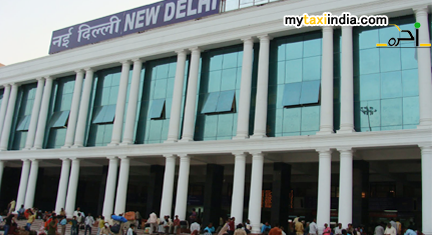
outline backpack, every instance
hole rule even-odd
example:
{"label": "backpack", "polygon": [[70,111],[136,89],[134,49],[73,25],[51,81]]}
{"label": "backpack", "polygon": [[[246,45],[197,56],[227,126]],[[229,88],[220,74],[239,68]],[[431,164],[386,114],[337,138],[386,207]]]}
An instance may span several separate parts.
{"label": "backpack", "polygon": [[110,228],[113,233],[119,233],[120,229],[120,225],[118,224],[113,225],[111,228]]}

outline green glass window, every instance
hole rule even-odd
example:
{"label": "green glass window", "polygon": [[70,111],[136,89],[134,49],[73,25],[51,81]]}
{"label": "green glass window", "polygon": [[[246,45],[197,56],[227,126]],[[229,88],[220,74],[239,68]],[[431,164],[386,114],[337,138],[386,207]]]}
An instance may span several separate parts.
{"label": "green glass window", "polygon": [[234,101],[235,93],[234,89],[229,91],[226,91],[209,93],[205,103],[202,109],[201,113],[206,114],[218,113],[229,112],[233,112],[234,110],[235,105]]}
{"label": "green glass window", "polygon": [[25,115],[27,116],[23,116],[20,121],[16,129],[18,131],[28,131],[29,126],[31,117],[31,115]]}
{"label": "green glass window", "polygon": [[69,115],[69,110],[65,111],[61,111],[53,113],[50,120],[49,125],[52,128],[64,128],[67,126],[67,122]]}
{"label": "green glass window", "polygon": [[96,108],[94,112],[95,112],[94,118],[92,123],[95,124],[102,124],[113,123],[115,115],[115,113],[116,105],[104,105],[106,106],[101,106]]}
{"label": "green glass window", "polygon": [[[356,131],[373,131],[407,129],[416,128],[419,122],[418,87],[418,81],[417,60],[415,42],[411,41],[402,41],[398,47],[382,48],[376,48],[376,43],[387,43],[390,38],[397,38],[406,37],[408,33],[400,32],[395,26],[389,26],[385,27],[356,27],[354,30],[354,88],[355,92],[354,97],[354,107],[355,127]],[[404,16],[406,17],[391,18],[389,23],[398,25],[401,30],[409,30],[414,33],[415,31],[414,23],[416,22],[414,16]]]}
{"label": "green glass window", "polygon": [[278,38],[272,40],[270,49],[269,79],[267,121],[267,136],[271,137],[303,135],[313,135],[319,130],[320,116],[320,106],[319,102],[320,90],[321,72],[322,34],[319,30],[315,32],[307,33]]}
{"label": "green glass window", "polygon": [[153,119],[159,119],[164,118],[164,117],[165,99],[156,99],[158,100],[153,100],[150,112],[150,118]]}
{"label": "green glass window", "polygon": [[89,109],[89,120],[87,129],[88,133],[87,135],[86,146],[105,146],[111,142],[113,123],[115,116],[115,112],[121,73],[121,67],[113,67],[115,68],[104,69],[96,72],[93,86],[92,97]]}
{"label": "green glass window", "polygon": [[235,108],[238,104],[238,95],[240,90],[241,70],[243,53],[241,45],[217,49],[208,51],[202,54],[200,71],[198,99],[197,112],[196,116],[194,140],[199,141],[214,140],[231,139],[236,135],[237,123],[237,115]]}
{"label": "green glass window", "polygon": [[67,130],[67,124],[71,106],[75,83],[75,75],[65,77],[57,78],[54,83],[50,105],[49,121],[47,125],[46,133],[45,137],[44,148],[61,148],[65,143],[66,134]]}
{"label": "green glass window", "polygon": [[13,150],[19,150],[25,147],[25,143],[27,138],[27,132],[31,117],[32,109],[33,109],[36,92],[37,83],[32,83],[20,86],[18,91],[13,120],[11,130],[10,140],[8,149]]}

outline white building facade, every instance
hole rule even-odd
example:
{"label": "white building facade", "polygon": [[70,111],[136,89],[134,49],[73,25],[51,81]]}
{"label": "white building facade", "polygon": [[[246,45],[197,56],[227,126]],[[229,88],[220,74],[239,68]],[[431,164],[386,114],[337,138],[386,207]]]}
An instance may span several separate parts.
{"label": "white building facade", "polygon": [[[336,15],[346,12],[356,15],[388,15],[390,21],[403,29],[414,30],[414,22],[420,22],[419,43],[430,43],[431,19],[431,2],[427,0],[405,1],[328,1],[307,0],[275,2],[227,12],[73,49],[37,59],[0,68],[0,84],[3,88],[0,112],[0,171],[4,201],[16,198],[18,207],[42,207],[42,201],[50,201],[43,206],[59,211],[62,207],[70,217],[76,207],[100,199],[100,206],[89,209],[107,216],[139,208],[142,200],[146,201],[145,211],[187,219],[191,207],[203,205],[203,221],[210,222],[228,214],[238,221],[250,220],[254,233],[260,233],[259,224],[265,220],[284,225],[290,216],[316,217],[320,228],[331,221],[339,221],[345,226],[349,223],[370,223],[371,211],[395,210],[391,207],[378,209],[370,205],[381,201],[373,198],[384,187],[396,198],[408,198],[413,207],[395,209],[397,214],[381,214],[379,218],[396,217],[413,218],[424,234],[432,234],[432,172],[432,119],[431,50],[416,48],[376,49],[376,43],[385,42],[396,33],[392,27],[284,27],[283,15],[319,15],[326,11]],[[132,196],[141,194],[132,190],[145,180],[145,198]],[[82,182],[93,181],[95,169],[100,170],[94,183],[84,187]],[[36,192],[47,183],[55,190]],[[266,201],[268,189],[272,194],[272,206]],[[40,175],[50,176],[41,181]]]}

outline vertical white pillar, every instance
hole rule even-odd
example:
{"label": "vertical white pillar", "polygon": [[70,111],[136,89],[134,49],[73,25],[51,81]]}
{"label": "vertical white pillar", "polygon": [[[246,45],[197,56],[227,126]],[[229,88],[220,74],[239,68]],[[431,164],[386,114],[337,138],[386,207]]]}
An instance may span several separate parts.
{"label": "vertical white pillar", "polygon": [[5,84],[7,85],[4,85],[4,90],[3,97],[0,110],[0,138],[1,136],[1,135],[5,118],[6,114],[6,110],[7,110],[8,103],[11,87],[9,84]]}
{"label": "vertical white pillar", "polygon": [[231,205],[231,217],[235,217],[239,221],[243,221],[244,198],[245,180],[246,157],[246,153],[241,152],[239,153],[234,153],[235,157],[234,171],[233,184],[232,198]]}
{"label": "vertical white pillar", "polygon": [[338,220],[345,228],[350,223],[352,223],[353,194],[353,152],[351,148],[341,148],[337,150],[340,152],[340,159],[339,190],[339,199]]}
{"label": "vertical white pillar", "polygon": [[331,197],[331,149],[319,149],[319,164],[318,187],[317,220],[318,230],[319,230],[318,234],[322,234],[324,227],[324,223],[330,224]]}
{"label": "vertical white pillar", "polygon": [[268,87],[269,65],[270,36],[266,35],[261,36],[257,36],[260,40],[260,44],[258,66],[257,90],[256,99],[255,119],[254,128],[254,133],[252,138],[261,138],[266,137],[267,127],[267,117],[268,95]]}
{"label": "vertical white pillar", "polygon": [[75,82],[74,91],[72,99],[71,108],[69,116],[67,129],[65,141],[65,145],[61,148],[68,148],[72,146],[73,144],[75,135],[76,127],[78,116],[80,101],[84,72],[83,70],[76,70],[76,75]]}
{"label": "vertical white pillar", "polygon": [[33,147],[37,125],[41,103],[43,91],[44,89],[44,82],[45,82],[43,78],[38,78],[36,93],[34,101],[31,115],[31,119],[29,125],[26,142],[24,149],[30,149]]}
{"label": "vertical white pillar", "polygon": [[171,107],[170,120],[168,134],[168,138],[166,142],[174,142],[178,141],[180,129],[181,109],[184,81],[185,74],[186,54],[186,50],[180,50],[176,51],[177,55],[177,59],[176,70],[174,85],[172,103]]}
{"label": "vertical white pillar", "polygon": [[193,141],[194,138],[195,120],[196,109],[197,91],[199,73],[199,69],[201,53],[200,48],[196,47],[191,49],[191,58],[189,75],[185,110],[184,114],[183,133],[181,141]]}
{"label": "vertical white pillar", "polygon": [[341,95],[340,93],[341,107],[340,130],[336,131],[339,133],[349,133],[354,132],[354,94],[353,71],[353,43],[352,26],[342,26],[342,38],[341,73]]}
{"label": "vertical white pillar", "polygon": [[60,214],[62,207],[64,210],[65,205],[67,189],[69,177],[70,168],[71,162],[70,164],[70,159],[64,158],[60,160],[62,160],[61,172],[59,181],[58,190],[57,196],[55,209],[56,213]]}
{"label": "vertical white pillar", "polygon": [[239,102],[238,110],[237,129],[237,135],[232,139],[244,139],[249,137],[249,121],[251,96],[252,82],[253,57],[253,40],[250,36],[249,38],[242,39],[243,43],[243,54],[242,67],[241,82]]}
{"label": "vertical white pillar", "polygon": [[51,95],[53,82],[53,78],[51,77],[47,77],[43,94],[42,103],[40,109],[40,115],[39,115],[35,141],[34,146],[35,149],[41,149],[43,146],[43,144],[45,136],[48,112]]}
{"label": "vertical white pillar", "polygon": [[136,117],[138,100],[140,85],[140,81],[142,66],[143,61],[139,59],[134,59],[132,79],[131,84],[128,103],[126,120],[125,127],[122,144],[134,144],[134,132]]}
{"label": "vertical white pillar", "polygon": [[[420,118],[418,128],[432,128],[431,103],[432,98],[431,67],[431,54],[430,47],[426,48],[417,48],[418,75],[419,83],[419,98]],[[414,9],[416,20],[420,24],[419,33],[419,44],[430,44],[429,34],[428,13],[428,6],[426,5]]]}
{"label": "vertical white pillar", "polygon": [[334,133],[333,126],[333,26],[325,26],[321,28],[323,33],[322,44],[322,67],[321,90],[321,100],[320,127],[320,131],[316,134],[329,134]]}
{"label": "vertical white pillar", "polygon": [[34,199],[35,195],[35,191],[37,182],[38,175],[39,161],[36,159],[32,159],[31,162],[32,162],[31,165],[29,178],[26,192],[25,201],[24,206],[25,204],[25,208],[33,208]]}
{"label": "vertical white pillar", "polygon": [[116,107],[115,117],[113,125],[112,138],[111,143],[108,145],[114,146],[119,144],[121,140],[122,129],[123,127],[123,122],[125,107],[128,84],[131,61],[122,61],[122,69],[120,81]]}
{"label": "vertical white pillar", "polygon": [[91,68],[87,68],[86,70],[85,68],[86,73],[85,77],[83,90],[82,92],[79,112],[77,125],[76,130],[74,147],[83,147],[84,143],[85,134],[87,125],[88,111],[89,113],[90,98],[93,85],[93,76],[94,72]]}
{"label": "vertical white pillar", "polygon": [[432,165],[432,148],[429,144],[425,146],[420,146],[421,152],[421,171],[422,181],[421,179],[422,185],[422,233],[426,235],[432,235],[432,222],[431,224],[432,216],[432,203],[430,199],[430,195],[432,194],[432,185],[431,187],[432,175],[431,171]]}
{"label": "vertical white pillar", "polygon": [[175,171],[176,157],[173,155],[165,155],[165,167],[164,176],[163,189],[162,193],[160,215],[171,215],[173,200],[174,181]]}
{"label": "vertical white pillar", "polygon": [[0,150],[7,150],[9,142],[11,128],[12,126],[12,122],[14,114],[16,100],[17,98],[18,89],[19,85],[14,83],[12,84],[11,85],[11,90],[9,99],[5,118],[1,135],[0,144]]}
{"label": "vertical white pillar", "polygon": [[23,162],[21,174],[20,181],[17,198],[16,205],[16,211],[19,210],[19,209],[24,203],[27,187],[28,180],[30,167],[30,161],[27,159],[22,159]]}
{"label": "vertical white pillar", "polygon": [[[4,161],[0,161],[0,190],[1,188],[2,179],[4,168]],[[0,192],[1,194],[1,190]]]}
{"label": "vertical white pillar", "polygon": [[72,160],[71,175],[70,173],[68,188],[66,200],[66,207],[65,209],[66,215],[69,219],[70,218],[74,215],[73,214],[75,207],[77,191],[79,178],[80,164],[80,159],[74,158]]}
{"label": "vertical white pillar", "polygon": [[120,156],[121,161],[120,168],[119,176],[117,188],[115,207],[115,214],[125,213],[126,209],[127,191],[129,175],[130,161],[130,159],[125,156]]}
{"label": "vertical white pillar", "polygon": [[250,191],[249,208],[249,212],[248,216],[251,223],[252,229],[251,233],[256,234],[260,233],[261,214],[262,188],[263,177],[264,155],[260,151],[256,153],[252,153],[252,167],[251,178]]}
{"label": "vertical white pillar", "polygon": [[109,218],[110,216],[114,211],[113,206],[114,208],[114,202],[116,186],[117,181],[118,163],[118,158],[116,157],[107,157],[109,160],[109,165],[107,178],[105,192],[103,208],[102,216]]}
{"label": "vertical white pillar", "polygon": [[178,178],[176,199],[175,208],[175,215],[178,215],[180,220],[185,220],[186,218],[187,201],[188,189],[189,180],[190,162],[190,156],[186,155],[179,155],[180,159],[179,174]]}

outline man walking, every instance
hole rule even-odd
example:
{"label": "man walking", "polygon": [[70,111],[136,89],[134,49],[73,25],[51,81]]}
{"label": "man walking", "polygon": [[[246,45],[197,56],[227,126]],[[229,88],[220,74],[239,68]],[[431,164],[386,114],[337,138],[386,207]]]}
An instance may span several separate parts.
{"label": "man walking", "polygon": [[309,228],[309,235],[318,235],[318,228],[316,223],[316,219],[314,217],[313,222],[310,223]]}
{"label": "man walking", "polygon": [[90,212],[87,217],[85,219],[85,234],[83,235],[87,235],[87,230],[89,230],[89,235],[91,235],[92,231],[92,226],[95,222],[94,218],[90,215],[92,214]]}
{"label": "man walking", "polygon": [[338,227],[335,228],[335,235],[342,235],[342,224],[340,223],[338,223]]}

